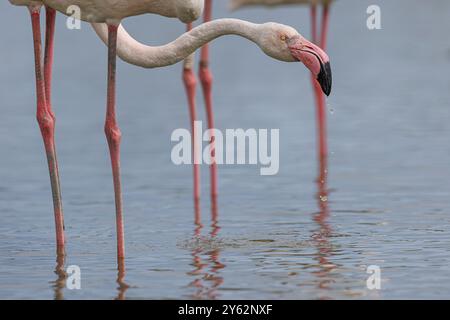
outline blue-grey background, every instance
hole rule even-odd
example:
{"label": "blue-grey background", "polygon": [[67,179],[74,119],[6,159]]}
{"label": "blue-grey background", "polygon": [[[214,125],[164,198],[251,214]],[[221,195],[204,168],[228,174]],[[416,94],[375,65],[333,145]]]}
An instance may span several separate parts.
{"label": "blue-grey background", "polygon": [[[337,0],[331,11],[329,52],[334,73],[334,89],[328,103],[330,155],[328,204],[331,215],[321,221],[317,198],[314,106],[309,74],[301,64],[280,63],[263,55],[256,46],[236,37],[220,38],[211,46],[217,128],[280,128],[280,173],[272,177],[260,176],[256,166],[224,166],[219,168],[219,231],[216,238],[210,238],[209,181],[207,166],[202,167],[202,211],[204,226],[201,238],[194,237],[191,167],[173,165],[170,159],[172,130],[189,126],[180,65],[150,71],[118,62],[118,116],[123,134],[122,163],[127,254],[126,285],[116,283],[114,202],[110,164],[103,128],[105,108],[106,49],[87,23],[78,31],[65,28],[65,17],[58,14],[53,91],[53,104],[57,117],[57,142],[64,203],[68,254],[64,265],[80,265],[82,272],[82,290],[64,290],[63,274],[55,275],[54,224],[47,167],[41,137],[35,118],[34,69],[30,20],[26,9],[12,6],[6,1],[0,2],[0,216],[0,298],[52,299],[171,298],[224,298],[324,299],[450,298],[450,255],[450,37],[450,2],[446,0],[421,1],[417,0]],[[229,14],[226,1],[215,1],[214,17],[239,17],[256,22],[275,21],[295,26],[305,37],[310,35],[309,9],[303,6],[273,9],[254,8]],[[136,38],[149,44],[164,44],[184,32],[184,26],[177,20],[148,15],[127,19],[124,24]],[[366,26],[366,8],[377,3],[382,9],[382,30],[369,31]],[[382,290],[366,290],[367,265],[380,265],[382,272]],[[204,120],[204,111],[199,90],[199,113]]]}

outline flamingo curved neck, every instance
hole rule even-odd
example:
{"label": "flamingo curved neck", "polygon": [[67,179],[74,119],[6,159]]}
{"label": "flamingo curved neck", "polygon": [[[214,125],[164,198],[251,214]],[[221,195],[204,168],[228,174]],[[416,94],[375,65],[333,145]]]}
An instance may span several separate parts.
{"label": "flamingo curved neck", "polygon": [[[226,35],[235,35],[243,37],[259,45],[258,28],[260,25],[237,19],[218,19],[201,25],[182,35],[172,42],[162,46],[147,46],[137,41],[120,25],[118,31],[117,55],[126,62],[145,68],[154,68],[172,65],[181,61],[196,51],[197,49],[219,37]],[[104,24],[93,23],[92,25],[98,35],[106,45],[108,42],[108,27]]]}

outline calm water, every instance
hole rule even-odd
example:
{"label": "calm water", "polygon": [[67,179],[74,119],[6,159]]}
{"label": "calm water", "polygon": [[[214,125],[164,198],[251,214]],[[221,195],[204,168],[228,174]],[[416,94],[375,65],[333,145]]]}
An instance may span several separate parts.
{"label": "calm water", "polygon": [[[188,127],[188,114],[178,65],[160,70],[146,70],[118,63],[118,102],[120,123],[123,133],[123,180],[127,250],[126,275],[118,275],[115,257],[115,220],[109,160],[103,130],[106,70],[106,50],[86,23],[80,32],[66,30],[62,16],[57,20],[56,54],[53,103],[57,116],[57,139],[68,240],[66,261],[57,262],[54,253],[54,225],[46,164],[35,116],[33,65],[30,20],[26,10],[1,2],[0,36],[2,40],[0,79],[1,114],[0,121],[0,298],[53,299],[171,298],[378,299],[407,298],[450,298],[450,255],[450,41],[450,1],[377,0],[382,10],[382,30],[370,31],[365,27],[366,7],[374,1],[341,0],[333,6],[329,50],[334,70],[334,93],[328,101],[330,145],[328,192],[318,190],[313,99],[307,71],[300,64],[284,64],[266,58],[256,47],[239,38],[221,38],[212,48],[217,124],[218,128],[280,128],[280,173],[274,177],[263,177],[256,166],[224,166],[219,168],[219,222],[211,228],[208,192],[208,168],[203,166],[202,229],[194,229],[191,195],[191,167],[172,165],[170,135],[175,128]],[[146,43],[161,44],[174,38],[185,29],[178,21],[145,15],[125,22],[131,33]],[[232,16],[259,22],[275,20],[294,26],[305,35],[309,35],[309,11],[303,7],[271,10],[258,9],[242,11]],[[80,265],[82,272],[82,290],[65,290],[63,270],[70,265]],[[382,290],[369,291],[366,287],[368,265],[379,265],[382,273]],[[216,1],[215,16],[228,16],[225,1]]]}

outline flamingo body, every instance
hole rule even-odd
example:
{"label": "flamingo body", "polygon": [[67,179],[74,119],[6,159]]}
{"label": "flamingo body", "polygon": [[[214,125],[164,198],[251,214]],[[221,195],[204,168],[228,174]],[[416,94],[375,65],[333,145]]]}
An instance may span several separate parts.
{"label": "flamingo body", "polygon": [[119,21],[127,17],[150,13],[172,18],[177,18],[186,23],[194,21],[200,16],[203,11],[204,0],[43,0],[39,1],[31,0],[8,0],[14,5],[24,6],[37,5],[45,5],[54,9],[66,15],[69,7],[75,5],[81,9],[81,20],[89,22],[95,22],[97,23],[104,22],[108,23],[114,21]]}
{"label": "flamingo body", "polygon": [[309,5],[321,5],[319,4],[326,5],[330,4],[335,0],[231,0],[230,5],[231,10],[236,10],[242,7],[251,6],[265,6],[272,7],[282,5],[298,5],[302,4]]}

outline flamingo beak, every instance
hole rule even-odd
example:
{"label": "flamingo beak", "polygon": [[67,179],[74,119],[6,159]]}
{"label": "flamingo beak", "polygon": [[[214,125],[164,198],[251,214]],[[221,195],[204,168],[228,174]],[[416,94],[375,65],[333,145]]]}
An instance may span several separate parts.
{"label": "flamingo beak", "polygon": [[288,46],[294,59],[300,61],[313,73],[321,87],[323,92],[328,96],[330,95],[332,86],[332,74],[330,64],[330,60],[328,56],[321,48],[298,35],[293,37],[288,40]]}

